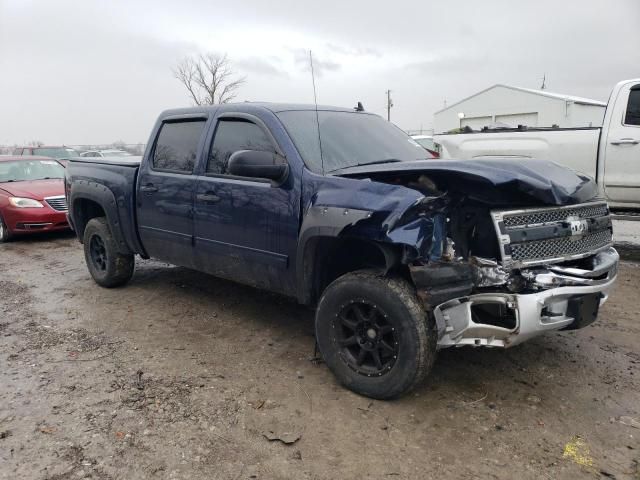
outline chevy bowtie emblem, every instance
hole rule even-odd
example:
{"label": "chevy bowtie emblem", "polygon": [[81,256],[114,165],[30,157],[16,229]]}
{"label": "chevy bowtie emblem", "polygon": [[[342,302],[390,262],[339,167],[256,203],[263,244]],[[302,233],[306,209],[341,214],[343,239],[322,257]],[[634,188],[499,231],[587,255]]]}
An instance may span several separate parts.
{"label": "chevy bowtie emblem", "polygon": [[587,233],[589,229],[589,225],[587,220],[582,220],[575,217],[568,217],[566,220],[570,227],[572,236],[578,235],[582,235]]}

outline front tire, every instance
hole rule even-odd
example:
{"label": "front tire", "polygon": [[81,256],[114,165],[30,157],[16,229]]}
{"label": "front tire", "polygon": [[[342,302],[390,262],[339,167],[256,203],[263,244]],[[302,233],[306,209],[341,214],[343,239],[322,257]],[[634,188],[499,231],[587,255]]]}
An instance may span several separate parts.
{"label": "front tire", "polygon": [[431,369],[435,359],[437,342],[434,319],[423,310],[412,286],[404,279],[387,277],[372,271],[359,271],[346,274],[331,283],[324,292],[318,305],[315,323],[318,346],[327,365],[341,383],[356,393],[369,397],[383,400],[396,398],[410,391],[423,381]]}
{"label": "front tire", "polygon": [[120,286],[128,282],[134,273],[135,261],[134,254],[123,254],[118,251],[105,216],[89,220],[85,229],[83,238],[85,259],[89,272],[96,283],[104,287],[109,288]]}
{"label": "front tire", "polygon": [[2,217],[1,215],[0,218],[0,243],[1,243],[9,241],[12,235]]}

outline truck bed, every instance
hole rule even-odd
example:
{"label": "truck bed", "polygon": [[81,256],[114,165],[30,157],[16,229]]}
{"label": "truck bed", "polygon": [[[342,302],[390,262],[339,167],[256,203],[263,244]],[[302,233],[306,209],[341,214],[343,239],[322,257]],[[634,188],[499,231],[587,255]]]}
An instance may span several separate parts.
{"label": "truck bed", "polygon": [[[76,183],[70,202],[75,202],[75,197],[79,195],[84,198],[91,200],[102,207],[111,225],[118,225],[119,229],[113,232],[122,253],[136,253],[144,255],[144,250],[137,232],[136,217],[136,188],[138,171],[142,157],[82,158],[78,157],[70,160],[66,168],[65,175],[68,184]],[[82,214],[84,208],[78,207],[70,208],[73,227],[76,232],[80,232],[84,230]]]}

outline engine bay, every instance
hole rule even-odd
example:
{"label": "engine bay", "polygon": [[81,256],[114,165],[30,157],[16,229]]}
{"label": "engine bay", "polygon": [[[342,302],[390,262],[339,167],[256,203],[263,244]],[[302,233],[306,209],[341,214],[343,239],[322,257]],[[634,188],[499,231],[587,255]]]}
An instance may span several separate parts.
{"label": "engine bay", "polygon": [[521,293],[534,292],[565,285],[592,285],[609,277],[611,264],[617,263],[617,256],[606,252],[611,243],[611,224],[607,203],[595,201],[584,204],[540,207],[540,201],[522,192],[508,194],[474,179],[443,172],[428,175],[414,172],[400,174],[388,172],[369,176],[371,180],[411,188],[425,196],[398,221],[409,222],[427,216],[433,223],[430,240],[418,258],[412,259],[408,263],[412,278],[421,291],[425,304],[434,305],[465,295],[490,292]]}

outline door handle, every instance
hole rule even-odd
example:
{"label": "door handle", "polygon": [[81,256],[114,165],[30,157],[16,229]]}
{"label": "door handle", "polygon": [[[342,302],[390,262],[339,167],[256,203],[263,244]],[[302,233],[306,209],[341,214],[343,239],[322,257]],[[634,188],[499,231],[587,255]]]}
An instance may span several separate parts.
{"label": "door handle", "polygon": [[635,145],[640,143],[640,141],[632,138],[624,138],[622,139],[616,140],[612,140],[610,143],[613,145],[621,145],[626,144]]}
{"label": "door handle", "polygon": [[158,191],[158,188],[156,187],[152,184],[148,184],[140,187],[140,191],[147,193],[153,193]]}
{"label": "door handle", "polygon": [[207,203],[214,203],[218,202],[221,198],[218,196],[212,193],[206,193],[204,194],[197,194],[196,197],[197,200],[200,201]]}

